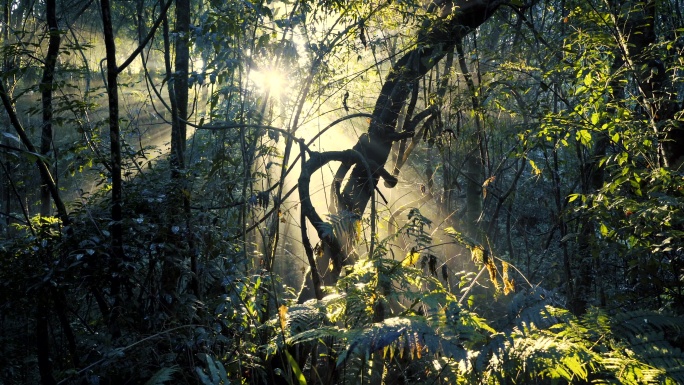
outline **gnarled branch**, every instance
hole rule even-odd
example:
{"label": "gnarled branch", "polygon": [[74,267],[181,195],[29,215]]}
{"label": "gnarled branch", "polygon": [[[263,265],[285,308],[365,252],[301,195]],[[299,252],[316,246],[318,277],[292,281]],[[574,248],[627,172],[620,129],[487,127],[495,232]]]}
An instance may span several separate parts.
{"label": "gnarled branch", "polygon": [[[329,162],[338,161],[344,164],[355,165],[361,165],[366,172],[366,176],[368,180],[372,179],[372,173],[370,165],[364,156],[354,149],[339,151],[315,152],[308,149],[302,140],[299,140],[302,154],[309,151],[310,159],[302,163],[302,170],[298,182],[302,216],[302,228],[306,226],[304,219],[308,219],[313,225],[321,241],[328,247],[333,265],[333,275],[335,279],[341,274],[342,267],[345,263],[346,258],[342,244],[332,230],[332,225],[324,221],[313,206],[310,196],[310,186],[311,175]],[[311,252],[309,260],[315,286],[316,278],[314,274],[317,269],[313,260],[313,252],[310,245],[305,245],[308,257]],[[375,220],[371,219],[371,233],[375,233]],[[370,253],[372,254],[373,246],[373,235],[371,241]],[[373,184],[367,184],[365,188],[374,188]],[[303,235],[305,230],[301,230]]]}

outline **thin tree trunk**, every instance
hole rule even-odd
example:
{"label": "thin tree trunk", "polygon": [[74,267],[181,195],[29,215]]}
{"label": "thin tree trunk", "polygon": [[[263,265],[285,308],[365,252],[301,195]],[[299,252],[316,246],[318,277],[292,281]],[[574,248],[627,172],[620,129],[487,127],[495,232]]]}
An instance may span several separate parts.
{"label": "thin tree trunk", "polygon": [[199,296],[199,282],[197,276],[197,254],[194,250],[194,238],[190,220],[191,215],[190,204],[190,188],[188,179],[185,172],[186,162],[185,158],[187,138],[187,129],[189,90],[188,84],[189,64],[190,57],[189,48],[191,9],[190,0],[176,0],[176,38],[174,63],[175,71],[173,77],[176,112],[172,117],[172,135],[171,142],[172,154],[171,159],[172,165],[172,176],[178,184],[181,202],[187,235],[186,239],[190,252],[190,268],[193,274],[190,285],[191,289],[195,295]]}
{"label": "thin tree trunk", "polygon": [[[42,111],[43,125],[41,135],[41,143],[40,150],[42,155],[47,156],[51,149],[53,136],[52,125],[53,108],[52,103],[52,98],[54,75],[61,40],[58,28],[56,14],[56,0],[45,0],[49,39],[48,48],[40,87],[42,98]],[[36,311],[36,345],[40,377],[43,385],[57,384],[52,372],[52,364],[50,356],[49,330],[48,319],[50,307],[48,303],[50,297],[42,293],[36,293],[37,300]],[[49,186],[43,179],[40,188],[40,209],[39,213],[42,218],[50,215],[51,203]],[[49,166],[45,163],[45,167],[49,170]]]}
{"label": "thin tree trunk", "polygon": [[[0,202],[4,202],[4,213],[9,214],[12,208],[11,203],[11,193],[12,187],[10,182],[11,178],[9,174],[11,171],[11,167],[9,157],[5,157],[5,163],[3,168],[8,175],[8,177],[3,179],[2,185],[0,187],[1,192],[0,197]],[[9,27],[11,11],[10,13],[11,0],[5,0],[3,3],[3,20],[0,24],[3,48],[9,43]],[[1,67],[2,72],[8,72],[12,65],[11,56],[7,54],[3,57],[2,69]],[[11,218],[8,214],[5,218],[5,231],[9,231],[9,227],[11,223]],[[9,137],[4,137],[2,141],[4,145],[10,145],[9,141]],[[7,131],[9,132],[10,128],[6,127]]]}
{"label": "thin tree trunk", "polygon": [[[53,140],[53,129],[52,125],[53,109],[52,102],[55,70],[60,47],[61,39],[56,16],[56,0],[46,0],[46,16],[48,27],[49,40],[47,53],[41,82],[40,86],[42,98],[42,117],[43,121],[40,150],[42,155],[47,156],[52,148]],[[49,216],[51,207],[50,192],[47,184],[41,183],[40,194],[41,203],[40,206],[40,216]]]}
{"label": "thin tree trunk", "polygon": [[186,123],[188,115],[188,81],[189,59],[189,48],[188,44],[190,19],[190,4],[189,0],[176,0],[176,15],[175,31],[176,35],[175,44],[174,73],[170,74],[173,85],[173,91],[169,87],[169,92],[174,92],[171,96],[173,105],[174,103],[177,111],[172,118],[171,155],[172,172],[176,179],[185,166],[185,160],[186,138],[187,127]]}
{"label": "thin tree trunk", "polygon": [[114,299],[114,305],[110,314],[109,325],[113,338],[120,337],[120,331],[117,325],[117,321],[120,314],[120,306],[121,300],[120,295],[121,277],[119,273],[120,267],[124,257],[123,245],[122,208],[123,201],[122,190],[122,172],[121,143],[119,121],[118,88],[118,70],[116,62],[116,49],[111,14],[111,6],[109,0],[101,0],[101,9],[103,24],[106,55],[107,81],[106,87],[108,96],[109,110],[110,158],[112,187],[111,192],[111,211],[112,223],[110,227],[111,239],[111,257],[110,261],[111,285],[111,294]]}
{"label": "thin tree trunk", "polygon": [[46,304],[47,298],[39,295],[38,302],[36,306],[36,344],[38,364],[38,368],[42,385],[56,385],[56,381],[52,373],[52,362],[50,358],[49,330],[48,315],[49,306]]}
{"label": "thin tree trunk", "polygon": [[[468,151],[465,164],[466,168],[464,173],[466,177],[466,209],[465,213],[466,229],[466,233],[475,239],[479,238],[479,231],[478,220],[482,211],[482,184],[484,181],[484,159],[480,156],[481,152],[476,150]],[[475,125],[476,131],[474,136],[478,145],[482,142],[484,136],[481,118],[480,100],[471,75],[468,69],[461,40],[456,43],[456,49],[458,53],[458,60],[460,68],[471,96],[471,102],[475,118]]]}
{"label": "thin tree trunk", "polygon": [[112,26],[111,11],[109,0],[101,0],[102,15],[104,28],[104,37],[106,49],[107,87],[109,114],[110,154],[112,187],[111,196],[112,205],[111,210],[112,221],[111,230],[111,246],[116,256],[121,257],[123,254],[122,213],[122,172],[121,143],[119,121],[118,88],[118,69],[116,63],[116,49]]}

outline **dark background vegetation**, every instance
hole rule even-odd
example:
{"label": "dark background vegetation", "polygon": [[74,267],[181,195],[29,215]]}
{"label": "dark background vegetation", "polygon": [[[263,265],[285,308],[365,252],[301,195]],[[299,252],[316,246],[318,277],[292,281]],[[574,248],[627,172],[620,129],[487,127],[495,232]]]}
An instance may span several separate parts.
{"label": "dark background vegetation", "polygon": [[0,384],[443,384],[684,383],[684,124],[682,116],[684,5],[681,1],[547,0],[327,1],[79,0],[1,0],[0,147]]}

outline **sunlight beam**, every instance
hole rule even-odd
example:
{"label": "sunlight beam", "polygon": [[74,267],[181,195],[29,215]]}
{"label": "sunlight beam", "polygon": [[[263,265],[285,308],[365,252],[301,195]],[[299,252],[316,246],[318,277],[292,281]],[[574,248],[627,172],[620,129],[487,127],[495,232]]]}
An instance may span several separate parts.
{"label": "sunlight beam", "polygon": [[286,75],[281,70],[270,68],[260,70],[256,70],[251,73],[250,78],[260,92],[267,93],[272,97],[279,100],[285,94],[285,89],[287,86],[287,82]]}

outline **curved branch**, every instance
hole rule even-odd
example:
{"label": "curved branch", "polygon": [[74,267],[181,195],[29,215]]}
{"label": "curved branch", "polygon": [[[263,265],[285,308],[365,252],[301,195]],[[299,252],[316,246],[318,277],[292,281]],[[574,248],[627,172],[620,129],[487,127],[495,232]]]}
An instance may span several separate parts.
{"label": "curved branch", "polygon": [[[321,287],[321,281],[316,262],[314,256],[314,252],[309,239],[306,222],[307,215],[303,207],[305,203],[302,203],[302,210],[300,210],[301,235],[302,241],[310,267],[310,272],[312,280],[312,284],[316,299],[321,300],[323,297]],[[307,172],[306,167],[307,163],[305,158],[306,150],[304,143],[300,140],[300,151],[302,159],[302,175]]]}
{"label": "curved branch", "polygon": [[173,2],[173,0],[169,0],[163,7],[159,16],[150,30],[147,36],[142,40],[138,46],[124,62],[116,69],[116,73],[119,74],[126,69],[141,52],[144,48],[154,36],[158,28],[161,24],[169,8]]}
{"label": "curved branch", "polygon": [[[324,221],[313,206],[310,196],[310,180],[313,173],[330,162],[334,161],[338,161],[344,164],[361,164],[362,168],[366,171],[367,178],[372,178],[371,168],[363,155],[353,149],[341,151],[314,152],[307,149],[303,141],[304,140],[300,140],[301,152],[309,151],[311,158],[302,164],[302,170],[298,182],[298,186],[301,204],[302,218],[308,219],[312,224],[316,230],[320,239],[327,245],[330,250],[333,264],[333,273],[335,278],[339,277],[342,267],[345,262],[342,245],[340,241],[333,233],[331,225]],[[374,244],[375,222],[373,218],[371,221],[371,239],[370,254],[372,254]],[[301,222],[301,226],[306,226],[305,222]],[[370,184],[367,188],[373,188]]]}

